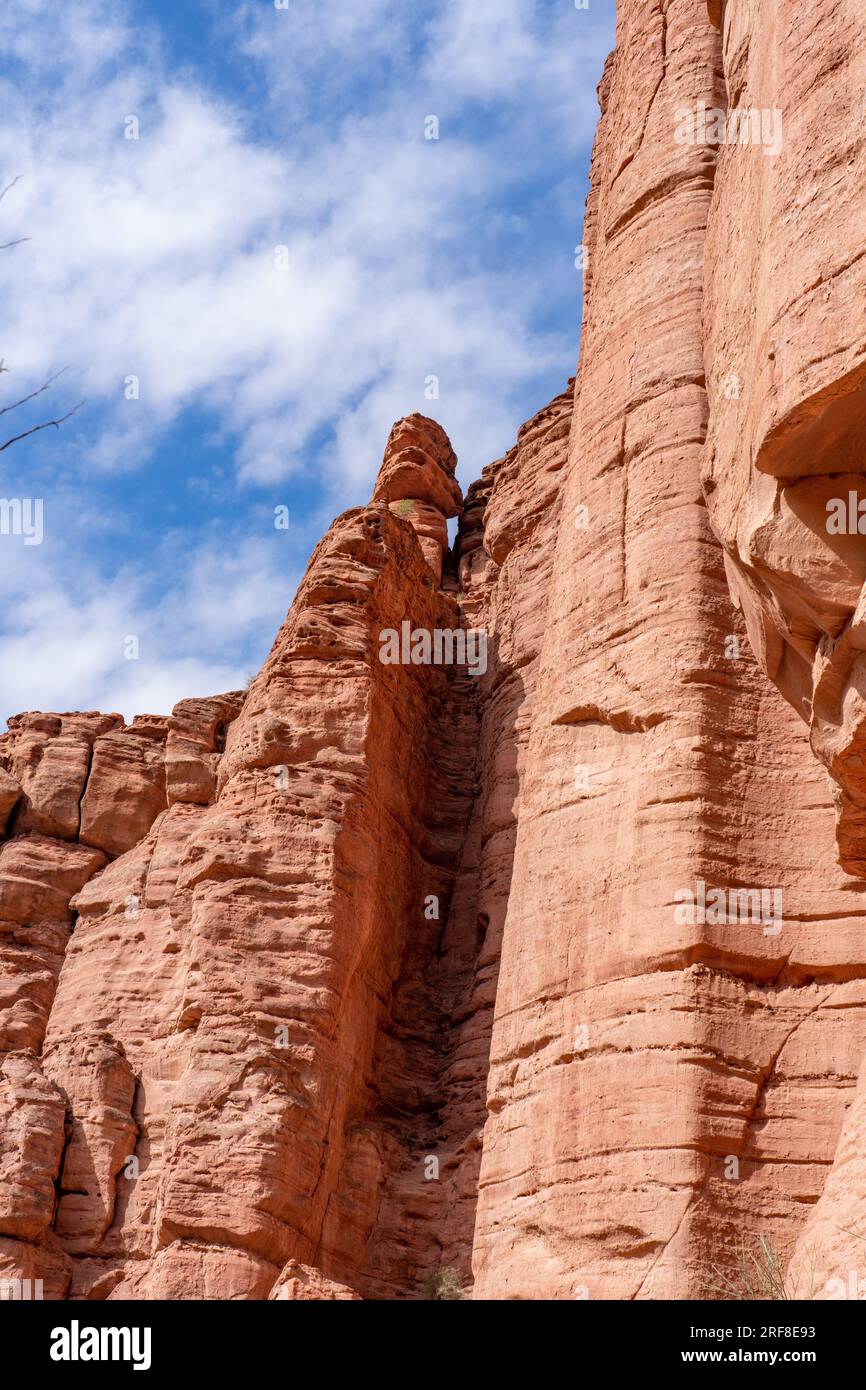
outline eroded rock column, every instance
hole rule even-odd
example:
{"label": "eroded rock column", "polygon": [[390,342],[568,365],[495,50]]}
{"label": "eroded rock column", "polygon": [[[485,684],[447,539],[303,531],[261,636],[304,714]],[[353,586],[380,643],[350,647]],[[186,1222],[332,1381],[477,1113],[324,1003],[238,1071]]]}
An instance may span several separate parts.
{"label": "eroded rock column", "polygon": [[[651,1298],[708,1296],[713,1264],[733,1268],[739,1241],[767,1233],[787,1257],[830,1164],[865,1036],[862,886],[816,857],[832,837],[831,803],[797,721],[753,663],[730,601],[720,551],[709,526],[700,484],[707,422],[702,323],[703,262],[718,150],[676,139],[685,113],[725,103],[720,40],[701,0],[620,4],[616,52],[605,73],[585,235],[589,268],[578,390],[502,950],[475,1243],[476,1298]],[[737,916],[730,904],[759,889],[781,891],[781,925]],[[706,915],[698,901],[708,887],[725,895],[726,913]],[[763,160],[760,148],[728,154]]]}

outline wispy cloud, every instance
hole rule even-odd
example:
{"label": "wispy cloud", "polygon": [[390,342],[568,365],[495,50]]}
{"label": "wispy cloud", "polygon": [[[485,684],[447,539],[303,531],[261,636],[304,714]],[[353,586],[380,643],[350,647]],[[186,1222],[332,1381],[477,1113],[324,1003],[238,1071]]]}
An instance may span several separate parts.
{"label": "wispy cloud", "polygon": [[[611,38],[612,2],[585,13],[549,0],[435,0],[424,8],[386,0],[293,0],[288,11],[248,3],[209,11],[222,57],[219,70],[193,64],[171,25],[123,20],[109,0],[25,0],[0,18],[4,123],[0,139],[0,176],[25,175],[3,207],[2,227],[33,240],[0,258],[4,314],[0,352],[14,370],[1,384],[19,394],[65,363],[73,364],[67,391],[88,398],[88,409],[50,449],[67,487],[78,487],[81,511],[95,483],[147,471],[191,410],[224,445],[242,515],[256,489],[281,488],[310,515],[326,515],[365,498],[393,418],[419,407],[437,415],[453,437],[467,480],[508,445],[527,405],[541,406],[544,384],[561,385],[575,358],[578,282],[570,263],[579,224],[578,159],[586,160],[596,113],[594,87]],[[66,600],[93,615],[121,602],[123,562],[110,540],[95,538],[92,556],[67,579]],[[147,590],[156,626],[192,577],[192,560],[180,560],[180,570]],[[23,657],[4,640],[0,703],[5,712],[34,701],[8,663]],[[45,478],[44,449],[24,460],[10,452],[1,491],[25,490],[34,472]],[[36,646],[69,615],[44,601],[28,610]],[[551,225],[563,215],[563,180],[573,178],[573,238],[550,247]],[[52,581],[47,551],[31,562],[46,596]],[[186,649],[215,677],[212,663],[191,632]],[[425,116],[440,120],[440,140],[424,139]],[[573,297],[570,328],[561,313],[564,283]],[[424,382],[436,375],[440,399],[427,400]],[[229,593],[230,564],[226,559],[217,591]],[[176,463],[176,487],[185,486],[183,456]]]}
{"label": "wispy cloud", "polygon": [[151,568],[129,563],[110,572],[81,558],[74,545],[54,544],[48,558],[0,544],[0,582],[6,606],[2,644],[2,689],[8,712],[33,708],[46,710],[95,709],[125,713],[166,713],[183,696],[240,689],[262,661],[283,614],[285,586],[299,578],[282,564],[278,549],[265,541],[230,537],[204,542],[190,552],[181,536],[168,536],[150,563],[175,578],[162,595],[154,596]]}

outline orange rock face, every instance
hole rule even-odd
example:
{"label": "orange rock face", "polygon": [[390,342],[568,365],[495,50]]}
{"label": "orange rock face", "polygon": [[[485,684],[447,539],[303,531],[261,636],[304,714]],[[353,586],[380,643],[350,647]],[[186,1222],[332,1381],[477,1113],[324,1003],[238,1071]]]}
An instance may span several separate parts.
{"label": "orange rock face", "polygon": [[[639,1298],[706,1297],[713,1264],[735,1267],[737,1243],[766,1235],[786,1257],[823,1182],[865,1041],[861,888],[833,865],[831,802],[800,725],[753,663],[734,614],[700,487],[707,423],[702,324],[703,266],[718,151],[675,139],[683,111],[719,102],[720,41],[700,3],[620,6],[618,50],[606,69],[585,236],[590,269],[571,446],[560,495],[561,514],[502,950],[475,1239],[476,1297]],[[761,889],[779,915],[739,911]],[[824,846],[820,882],[804,844]],[[764,158],[760,149],[726,152]]]}
{"label": "orange rock face", "polygon": [[712,1298],[719,1269],[735,1280],[741,1244],[769,1240],[801,1296],[847,1298],[863,1278],[866,1229],[866,785],[861,768],[861,533],[827,531],[828,501],[857,492],[863,437],[862,135],[858,123],[866,40],[860,0],[805,6],[784,0],[619,0],[617,47],[605,66],[586,220],[584,318],[579,373],[462,496],[451,442],[437,423],[415,414],[394,425],[370,504],[339,516],[318,546],[267,661],[247,692],[183,700],[169,717],[27,713],[0,736],[0,1279],[42,1279],[46,1298],[348,1300],[464,1296],[487,1300]]}
{"label": "orange rock face", "polygon": [[[711,523],[722,545],[732,595],[743,614],[757,662],[803,719],[813,752],[830,774],[837,819],[836,850],[853,892],[862,892],[866,865],[866,755],[862,623],[866,522],[860,527],[866,435],[866,300],[864,149],[857,95],[866,74],[866,11],[855,3],[802,7],[791,1],[728,0],[713,17],[720,30],[727,103],[773,111],[781,139],[774,157],[743,158],[744,150],[727,148],[720,156],[707,239],[703,329],[710,417],[703,471]],[[861,1083],[852,1096],[833,1164],[800,1237],[790,1272],[791,1287],[800,1297],[835,1298],[866,1297],[866,1114]],[[832,990],[823,1009],[860,989],[853,976]],[[828,849],[825,837],[816,845],[821,883],[826,882]],[[837,940],[838,924],[824,924],[828,946]],[[845,955],[837,951],[836,976],[840,979]]]}
{"label": "orange rock face", "polygon": [[866,717],[862,587],[866,578],[866,493],[862,484],[866,446],[866,299],[864,152],[858,94],[866,77],[866,10],[854,0],[805,8],[794,0],[743,0],[725,5],[722,26],[726,105],[772,113],[779,149],[774,153],[726,147],[720,155],[708,237],[704,332],[710,414],[705,473],[711,522],[724,547],[731,586],[761,666],[809,724],[812,747],[835,781],[840,862],[853,876],[866,873]]}
{"label": "orange rock face", "polygon": [[460,489],[454,476],[457,460],[446,434],[437,423],[418,414],[397,422],[392,431],[373,495],[373,501],[385,501],[392,511],[408,520],[416,534],[423,553],[438,583],[442,580],[443,557],[448,547],[447,520],[460,514],[462,499]]}

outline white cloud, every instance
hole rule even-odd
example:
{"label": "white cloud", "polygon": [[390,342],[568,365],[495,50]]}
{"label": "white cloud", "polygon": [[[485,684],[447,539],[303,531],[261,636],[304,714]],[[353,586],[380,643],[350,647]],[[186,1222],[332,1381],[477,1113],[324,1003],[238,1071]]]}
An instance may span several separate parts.
{"label": "white cloud", "polygon": [[[261,663],[285,611],[284,597],[299,577],[266,542],[226,537],[222,543],[206,541],[190,552],[178,537],[168,537],[153,560],[176,577],[163,602],[153,604],[148,575],[139,566],[128,566],[109,576],[82,557],[75,544],[54,543],[47,558],[7,537],[0,546],[0,586],[8,607],[0,671],[0,707],[7,711],[87,709],[117,710],[130,719],[134,713],[166,714],[182,698],[240,688]],[[131,636],[138,638],[139,659],[127,660],[125,642]]]}
{"label": "white cloud", "polygon": [[[35,239],[0,263],[0,281],[7,306],[2,349],[21,381],[67,361],[79,367],[84,394],[107,411],[90,457],[97,466],[126,468],[142,461],[167,422],[192,401],[202,405],[240,434],[238,465],[247,479],[291,474],[312,436],[369,391],[419,395],[424,374],[469,380],[464,340],[471,331],[480,376],[494,376],[498,401],[506,405],[525,380],[527,352],[511,350],[515,320],[539,362],[565,346],[541,332],[526,333],[535,295],[528,269],[472,265],[473,235],[482,243],[491,208],[507,188],[510,174],[480,140],[458,135],[463,101],[496,99],[519,126],[543,127],[551,109],[559,118],[574,82],[561,42],[562,18],[547,32],[537,7],[512,0],[448,0],[428,23],[433,31],[419,71],[403,72],[392,88],[359,101],[360,112],[327,133],[314,124],[299,150],[274,127],[269,146],[246,137],[237,114],[211,92],[174,81],[163,66],[141,67],[129,36],[130,66],[97,92],[87,85],[60,83],[61,100],[32,125],[26,86],[8,104],[0,163],[27,176],[4,210]],[[266,57],[275,114],[280,111],[281,74],[314,83],[329,63],[407,43],[403,7],[379,0],[363,9],[342,3],[283,12],[260,6],[245,47]],[[417,87],[435,89],[447,104],[440,142],[424,142]],[[61,7],[66,17],[79,10],[92,37],[100,10],[94,2]],[[97,48],[118,58],[125,31],[115,24]],[[334,484],[357,471],[357,459],[333,455]],[[134,406],[122,399],[124,377],[138,375],[142,394]],[[127,111],[140,114],[140,140],[122,138]],[[29,1],[37,30],[56,6]],[[288,268],[275,268],[276,245],[288,247]],[[575,62],[582,16],[571,13]],[[369,474],[383,439],[369,438]],[[417,347],[407,370],[407,335]],[[576,135],[562,115],[564,142]],[[292,449],[266,443],[292,436]],[[461,300],[457,315],[442,309]],[[29,54],[26,29],[18,45]]]}
{"label": "white cloud", "polygon": [[[103,0],[76,0],[72,3],[59,5],[42,0],[17,0],[14,6],[5,6],[0,13],[0,46],[7,64],[15,60],[26,65],[35,77],[50,75],[53,84],[49,96],[56,101],[58,94],[58,79],[64,91],[88,85],[95,74],[101,72],[107,63],[127,52],[133,43],[141,44],[147,36],[118,18],[118,6],[108,6]],[[34,91],[33,99],[38,100],[40,94]]]}
{"label": "white cloud", "polygon": [[[310,509],[327,517],[367,496],[392,420],[416,408],[437,416],[452,434],[465,482],[512,444],[528,384],[560,368],[557,390],[571,371],[578,343],[545,327],[545,296],[563,293],[549,265],[516,260],[501,250],[545,215],[520,200],[520,182],[589,143],[596,114],[594,88],[610,36],[609,19],[545,0],[438,0],[424,7],[388,0],[293,0],[288,12],[250,3],[215,10],[222,45],[247,82],[264,84],[245,103],[201,75],[171,65],[171,41],[139,12],[126,24],[110,0],[22,0],[0,16],[0,39],[12,66],[1,85],[0,185],[19,172],[24,178],[0,206],[0,231],[33,239],[0,258],[4,315],[0,353],[14,370],[1,384],[20,395],[62,364],[74,364],[65,393],[87,395],[88,407],[51,450],[77,485],[143,468],[180,414],[193,406],[224,441],[238,490],[280,483],[288,494],[301,478],[317,492]],[[28,588],[16,588],[5,566],[0,634],[16,601],[15,632],[3,641],[2,709],[75,703],[141,708],[137,690],[164,709],[177,696],[238,679],[229,644],[262,632],[255,587],[274,593],[270,559],[252,554],[247,578],[232,590],[232,567],[194,542],[157,584],[154,558],[140,552],[127,573],[107,546],[84,565],[32,549]],[[149,624],[156,635],[152,684],[116,664],[117,627]],[[212,648],[212,616],[236,613],[217,654]],[[439,142],[423,140],[423,118],[433,111],[443,123]],[[124,118],[139,116],[140,139],[124,140]],[[139,377],[140,399],[124,400],[124,378]],[[425,400],[424,381],[439,376],[440,400]],[[276,246],[289,248],[285,270],[275,264]],[[288,603],[292,591],[282,575],[277,589]]]}

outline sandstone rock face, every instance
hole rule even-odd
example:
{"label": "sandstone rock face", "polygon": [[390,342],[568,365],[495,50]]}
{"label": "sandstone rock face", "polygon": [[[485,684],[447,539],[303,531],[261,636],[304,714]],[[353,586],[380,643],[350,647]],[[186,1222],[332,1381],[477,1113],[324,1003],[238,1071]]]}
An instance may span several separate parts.
{"label": "sandstone rock face", "polygon": [[46,1049],[44,1072],[65,1093],[70,1110],[70,1128],[59,1181],[59,1198],[54,1227],[59,1244],[70,1254],[89,1253],[98,1244],[111,1223],[115,1207],[115,1182],[122,1164],[133,1152],[138,1131],[132,1117],[136,1080],[122,1047],[109,1033],[83,1032],[64,1045]]}
{"label": "sandstone rock face", "polygon": [[4,830],[8,820],[9,814],[21,796],[21,789],[19,785],[4,768],[0,767],[0,833]]}
{"label": "sandstone rock face", "polygon": [[866,1067],[864,1063],[856,1091],[850,1104],[836,1152],[819,1201],[812,1211],[799,1238],[788,1273],[787,1281],[792,1296],[805,1299],[862,1301],[866,1295],[866,1259],[863,1254],[866,1237]]}
{"label": "sandstone rock face", "polygon": [[282,1271],[269,1296],[270,1300],[329,1301],[359,1301],[359,1296],[346,1286],[327,1279],[316,1269],[302,1265],[295,1261],[290,1261]]}
{"label": "sandstone rock face", "polygon": [[[545,597],[572,404],[570,389],[522,430],[517,446],[473,489],[469,524],[440,589],[446,519],[462,506],[450,445],[439,427],[416,416],[395,426],[370,507],[340,517],[318,548],[269,660],[247,695],[182,702],[166,725],[153,720],[94,728],[89,786],[76,785],[80,835],[103,848],[17,833],[3,847],[20,920],[30,921],[27,856],[40,855],[49,906],[65,924],[47,1002],[26,1040],[41,1054],[44,1082],[64,1107],[67,1141],[48,1183],[57,1200],[39,1227],[42,1278],[60,1262],[63,1292],[72,1297],[211,1297],[336,1298],[417,1296],[426,1277],[453,1266],[469,1286],[489,1042],[531,698],[544,624]],[[404,630],[485,639],[452,659],[394,660],[387,641]],[[484,507],[496,516],[495,556],[482,547]],[[435,511],[443,536],[432,555],[429,515]],[[117,780],[117,821],[111,820],[111,775]],[[63,722],[34,731],[59,738]]]}
{"label": "sandstone rock face", "polygon": [[81,803],[89,773],[95,739],[101,734],[123,725],[119,716],[85,715],[65,716],[28,714],[9,721],[9,732],[4,739],[4,751],[8,771],[20,786],[23,796],[16,812],[15,830],[20,833],[32,832],[64,839],[77,839],[81,820]]}
{"label": "sandstone rock face", "polygon": [[866,77],[866,10],[854,0],[804,7],[793,0],[732,0],[714,16],[722,28],[726,108],[771,113],[779,148],[773,153],[727,145],[720,154],[708,239],[704,331],[710,418],[705,477],[712,526],[723,543],[731,584],[761,666],[810,725],[812,746],[837,784],[839,862],[855,876],[866,872],[866,708],[863,697],[862,591],[866,574],[860,515],[866,447],[866,262],[863,255],[866,162],[859,95]]}
{"label": "sandstone rock face", "polygon": [[373,495],[373,501],[386,501],[391,510],[408,520],[419,539],[422,551],[438,583],[442,580],[442,559],[448,546],[447,519],[457,516],[461,510],[462,496],[454,476],[457,460],[447,436],[436,422],[416,414],[397,423],[391,433]]}
{"label": "sandstone rock face", "polygon": [[[803,843],[827,844],[833,813],[804,736],[751,661],[735,620],[699,485],[707,416],[702,337],[702,267],[717,157],[714,149],[675,140],[680,111],[718,101],[719,41],[701,4],[677,0],[665,5],[620,5],[617,52],[607,66],[585,234],[590,265],[571,449],[561,493],[561,517],[502,951],[475,1240],[475,1297],[706,1297],[710,1262],[726,1265],[740,1239],[768,1235],[787,1256],[830,1162],[864,1039],[862,887],[822,862],[820,885],[802,856]],[[779,924],[677,909],[703,887],[716,890],[779,889]]]}
{"label": "sandstone rock face", "polygon": [[166,804],[164,757],[167,721],[136,718],[130,727],[110,732],[95,739],[87,785],[82,797],[79,836],[81,842],[103,850],[113,856],[120,855],[137,844]]}
{"label": "sandstone rock face", "polygon": [[218,762],[225,745],[226,730],[241,708],[243,696],[238,693],[226,697],[183,701],[175,707],[169,723],[165,755],[165,775],[167,799],[169,806],[179,802],[208,805],[215,793]]}
{"label": "sandstone rock face", "polygon": [[103,853],[72,843],[65,843],[38,836],[24,836],[0,844],[0,1046],[2,1050],[24,1048],[41,1049],[56,984],[74,918],[69,906],[72,896],[106,862]]}
{"label": "sandstone rock face", "polygon": [[0,1231],[3,1237],[31,1241],[44,1237],[51,1227],[55,1210],[54,1180],[58,1174],[64,1142],[65,1105],[59,1091],[42,1073],[38,1060],[31,1051],[24,1050],[6,1055],[0,1069]]}
{"label": "sandstone rock face", "polygon": [[[803,6],[777,0],[619,0],[617,47],[605,66],[585,228],[584,322],[578,378],[521,429],[514,447],[461,495],[452,445],[437,422],[415,414],[394,425],[369,505],[338,517],[319,544],[267,661],[247,692],[183,700],[170,716],[18,715],[0,744],[0,1279],[42,1279],[46,1298],[417,1299],[444,1278],[477,1299],[710,1298],[717,1268],[736,1273],[740,1243],[771,1239],[801,1296],[847,1297],[866,1233],[866,880],[866,791],[859,786],[861,543],[818,524],[839,487],[858,477],[862,419],[862,137],[856,120],[866,44],[860,3]],[[757,126],[730,113],[758,109]]]}
{"label": "sandstone rock face", "polygon": [[[708,232],[704,312],[704,346],[710,414],[704,473],[710,521],[723,546],[729,582],[760,665],[808,725],[811,747],[833,778],[838,859],[856,887],[866,871],[866,802],[862,617],[866,574],[860,518],[866,438],[866,301],[864,150],[859,93],[866,75],[866,11],[856,3],[802,7],[789,0],[729,0],[711,15],[721,32],[726,105],[773,111],[780,137],[774,156],[727,146],[720,155]],[[866,1132],[861,1082],[850,1107],[833,1166],[791,1267],[791,1284],[802,1297],[862,1297],[866,1289],[863,1233]]]}

